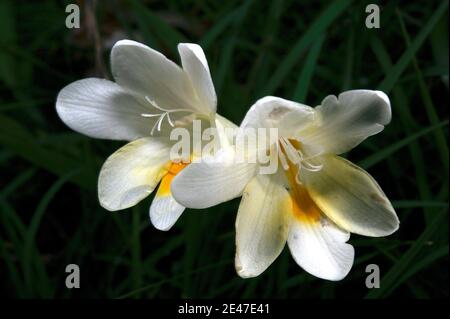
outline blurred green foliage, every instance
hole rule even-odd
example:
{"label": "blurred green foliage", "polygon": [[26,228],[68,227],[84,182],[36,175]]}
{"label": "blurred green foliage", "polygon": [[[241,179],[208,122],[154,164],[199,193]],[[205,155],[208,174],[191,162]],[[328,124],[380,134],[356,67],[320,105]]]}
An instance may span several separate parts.
{"label": "blurred green foliage", "polygon": [[[67,1],[24,1],[0,0],[0,291],[3,296],[23,298],[117,297],[166,298],[176,297],[309,298],[379,298],[396,297],[423,298],[448,297],[448,55],[448,1],[375,1],[381,6],[381,29],[367,29],[364,24],[367,1],[336,0],[332,1],[189,1],[185,0],[139,1],[80,1],[82,25],[80,29],[67,29],[64,24]],[[387,238],[366,238],[353,235],[350,241],[356,248],[356,262],[348,277],[340,282],[329,282],[315,278],[298,267],[286,249],[268,270],[257,278],[242,280],[234,272],[234,225],[239,199],[204,210],[187,210],[171,231],[159,232],[150,225],[148,211],[151,197],[129,210],[111,213],[98,206],[96,180],[101,163],[123,143],[90,139],[68,129],[57,117],[54,106],[57,93],[65,84],[89,76],[108,77],[108,54],[113,43],[123,37],[141,41],[179,62],[176,43],[186,41],[200,43],[207,56],[219,99],[219,112],[238,124],[256,98],[271,94],[317,106],[326,95],[357,88],[381,89],[391,97],[394,120],[385,130],[349,153],[348,157],[365,168],[375,177],[395,206],[401,221],[400,231]],[[372,262],[381,267],[381,288],[369,291],[365,286],[365,266]],[[65,287],[65,266],[72,262],[81,267],[81,288],[70,290]]]}

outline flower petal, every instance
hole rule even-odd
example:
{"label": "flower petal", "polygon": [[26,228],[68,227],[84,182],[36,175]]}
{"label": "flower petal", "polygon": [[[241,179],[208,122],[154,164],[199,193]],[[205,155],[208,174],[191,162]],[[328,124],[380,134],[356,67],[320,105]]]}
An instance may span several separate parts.
{"label": "flower petal", "polygon": [[155,228],[160,230],[165,231],[169,230],[175,223],[181,215],[185,209],[185,207],[176,202],[171,194],[160,194],[159,189],[153,200],[150,209],[149,213],[151,221]]}
{"label": "flower petal", "polygon": [[192,163],[182,171],[175,177],[171,187],[172,194],[179,203],[187,207],[194,208],[207,208],[232,199],[241,196],[246,185],[255,174],[257,165],[248,163],[236,163],[234,159],[234,154],[231,148],[219,150],[215,157],[205,157],[200,163]]}
{"label": "flower petal", "polygon": [[187,163],[172,163],[167,166],[167,172],[162,178],[158,188],[158,190],[152,202],[149,213],[151,222],[157,229],[165,231],[170,229],[182,214],[185,209],[185,207],[176,202],[171,193],[170,188],[174,177],[188,165]]}
{"label": "flower petal", "polygon": [[341,154],[351,149],[360,143],[368,137],[376,134],[383,130],[385,125],[389,123],[391,119],[391,112],[390,101],[386,94],[380,91],[362,90],[352,90],[341,93],[338,98],[333,95],[328,96],[323,100],[321,105],[316,108],[320,124],[314,129],[303,132],[301,138],[304,143],[312,145],[320,145],[325,153]]}
{"label": "flower petal", "polygon": [[65,124],[74,130],[91,137],[118,140],[132,140],[148,135],[155,120],[142,117],[141,113],[148,113],[149,109],[146,101],[125,90],[115,83],[107,80],[94,78],[88,78],[82,80],[76,81],[66,86],[59,92],[56,103],[56,109],[59,116]]}
{"label": "flower petal", "polygon": [[248,111],[240,127],[243,129],[248,128],[279,128],[279,135],[287,137],[295,135],[300,131],[311,124],[315,117],[315,113],[314,109],[306,105],[276,97],[268,96],[258,100]]}
{"label": "flower petal", "polygon": [[239,127],[224,117],[216,113],[215,116],[215,127],[219,135],[218,136],[220,143],[220,147],[229,147],[233,145],[234,143],[234,137],[235,135],[238,131]]}
{"label": "flower petal", "polygon": [[259,175],[252,179],[245,189],[239,209],[236,221],[236,250],[235,265],[238,275],[245,278],[258,276],[276,259],[281,252],[286,242],[291,218],[290,212],[292,208],[290,196],[286,189],[276,179],[276,175]]}
{"label": "flower petal", "polygon": [[220,124],[223,128],[233,129],[237,129],[238,127],[238,126],[226,118],[220,115],[221,114],[216,114],[215,117],[216,126],[217,126],[219,122]]}
{"label": "flower petal", "polygon": [[124,87],[137,92],[143,96],[147,96],[152,103],[164,109],[175,109],[184,108],[195,110],[197,106],[195,104],[195,97],[191,83],[186,73],[176,64],[168,59],[162,54],[141,43],[129,40],[121,40],[116,43],[111,52],[111,64],[112,72],[117,83]]}
{"label": "flower petal", "polygon": [[183,69],[187,74],[190,80],[204,110],[203,112],[207,114],[216,112],[217,99],[208,64],[204,53],[201,47],[197,44],[181,43],[178,46],[179,53],[181,58]]}
{"label": "flower petal", "polygon": [[162,177],[166,172],[166,166],[169,160],[170,145],[167,141],[162,139],[149,137],[136,140],[125,145],[109,157],[104,164],[99,175],[98,186],[98,192],[100,204],[106,209],[112,211],[128,208],[136,204],[152,192]]}
{"label": "flower petal", "polygon": [[293,218],[289,232],[288,240],[288,245],[292,255],[299,266],[309,273],[319,278],[336,281],[344,278],[350,270],[353,264],[354,258],[354,248],[350,245],[346,243],[350,237],[349,233],[342,230],[320,213],[317,218],[310,218],[303,216],[300,218]]}
{"label": "flower petal", "polygon": [[305,183],[310,195],[314,201],[327,216],[340,227],[350,232],[368,236],[376,237],[390,235],[398,229],[399,225],[399,221],[391,204],[375,180],[364,170],[350,162],[338,156],[327,155],[321,157],[323,168],[318,172],[306,173],[303,175]]}

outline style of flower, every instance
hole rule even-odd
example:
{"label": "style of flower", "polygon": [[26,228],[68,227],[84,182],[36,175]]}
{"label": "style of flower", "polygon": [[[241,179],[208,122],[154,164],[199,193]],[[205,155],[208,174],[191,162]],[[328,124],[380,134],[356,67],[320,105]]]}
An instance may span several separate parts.
{"label": "style of flower", "polygon": [[174,142],[170,141],[170,132],[175,127],[192,128],[193,119],[199,119],[213,127],[231,127],[235,125],[216,113],[217,100],[207,61],[202,48],[196,44],[182,43],[177,46],[181,58],[182,68],[168,59],[162,54],[142,44],[131,40],[123,40],[117,42],[111,50],[111,67],[115,82],[97,78],[88,78],[71,83],[61,90],[57,98],[56,109],[61,120],[74,130],[94,138],[131,141],[109,157],[102,167],[98,182],[98,193],[100,204],[108,210],[115,211],[131,207],[149,195],[160,184],[150,208],[150,218],[154,226],[161,230],[169,230],[186,208],[176,202],[169,191],[172,180],[188,163],[170,157],[170,149]]}
{"label": "style of flower", "polygon": [[338,155],[349,151],[368,137],[380,132],[391,120],[390,100],[382,91],[353,90],[341,93],[338,97],[330,94],[316,108],[275,97],[265,97],[257,101],[249,110],[239,129],[243,131],[247,128],[278,128],[278,139],[273,143],[263,144],[259,150],[268,154],[279,161],[278,170],[273,174],[260,174],[260,163],[244,163],[231,159],[236,156],[232,148],[223,149],[208,161],[192,164],[175,177],[171,187],[173,195],[178,202],[188,207],[197,208],[209,207],[242,195],[236,221],[236,247],[235,266],[238,274],[243,278],[258,276],[276,259],[287,243],[291,253],[298,265],[314,276],[329,280],[341,280],[349,273],[354,260],[354,249],[348,242],[351,233],[376,237],[390,235],[398,229],[399,221],[391,204],[377,183],[366,171]]}

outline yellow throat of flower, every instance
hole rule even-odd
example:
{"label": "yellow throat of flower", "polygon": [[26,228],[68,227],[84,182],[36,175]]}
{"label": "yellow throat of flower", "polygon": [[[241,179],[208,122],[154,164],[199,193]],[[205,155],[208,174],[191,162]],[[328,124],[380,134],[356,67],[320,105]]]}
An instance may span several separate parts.
{"label": "yellow throat of flower", "polygon": [[169,162],[167,166],[167,173],[162,177],[159,188],[158,189],[158,195],[169,195],[170,193],[170,188],[173,178],[186,167],[190,163],[182,163],[184,162],[177,163],[173,162]]}
{"label": "yellow throat of flower", "polygon": [[[285,175],[289,183],[289,191],[291,196],[292,206],[294,217],[302,221],[302,222],[313,223],[320,221],[322,212],[310,196],[306,187],[299,180],[299,174],[301,169],[305,167],[300,164],[302,163],[292,161],[292,154],[286,154],[287,148],[286,143],[281,143],[280,151],[284,154],[287,166],[282,163]],[[296,150],[301,151],[301,142],[294,140],[288,140],[289,145]],[[292,151],[292,149],[288,151]]]}

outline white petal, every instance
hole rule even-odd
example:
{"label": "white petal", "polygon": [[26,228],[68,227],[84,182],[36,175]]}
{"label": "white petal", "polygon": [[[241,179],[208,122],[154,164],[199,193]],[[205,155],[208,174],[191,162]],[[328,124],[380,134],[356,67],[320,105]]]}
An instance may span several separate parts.
{"label": "white petal", "polygon": [[244,129],[247,128],[278,128],[280,136],[288,137],[297,135],[299,131],[301,131],[310,125],[311,125],[315,117],[315,113],[314,109],[306,105],[283,99],[271,96],[267,96],[258,100],[248,111],[240,127]]}
{"label": "white petal", "polygon": [[172,194],[179,203],[187,207],[194,208],[204,208],[213,206],[240,196],[248,182],[255,174],[257,168],[257,164],[241,163],[236,163],[234,159],[234,152],[230,149],[221,149],[215,157],[209,157],[204,159],[199,163],[192,163],[182,171],[175,177],[171,187]]}
{"label": "white petal", "polygon": [[354,257],[354,249],[351,245],[346,243],[349,238],[349,233],[340,229],[325,217],[321,216],[318,220],[316,219],[294,218],[289,231],[288,245],[292,255],[299,266],[309,273],[319,278],[336,281],[344,278],[348,273],[353,265]]}
{"label": "white petal", "polygon": [[221,126],[225,128],[232,129],[238,129],[238,126],[226,118],[220,115],[221,114],[216,114],[215,116],[216,126],[219,122]]}
{"label": "white petal", "polygon": [[312,145],[320,145],[325,153],[329,153],[340,154],[346,152],[360,143],[368,137],[378,133],[383,130],[385,125],[389,123],[391,119],[391,109],[389,99],[386,94],[380,91],[360,90],[354,90],[341,93],[337,99],[334,95],[327,96],[316,109],[320,123],[314,130],[303,132],[301,137],[304,143]]}
{"label": "white petal", "polygon": [[234,143],[234,137],[235,135],[238,131],[239,127],[232,122],[216,113],[215,116],[215,123],[216,129],[219,134],[218,138],[219,138],[221,148],[222,147],[229,147],[233,145]]}
{"label": "white petal", "polygon": [[107,80],[94,78],[89,78],[74,82],[68,85],[61,90],[58,95],[56,105],[56,109],[60,118],[72,129],[91,137],[118,140],[131,140],[149,135],[154,121],[148,118],[143,118],[140,114],[149,112],[148,102],[125,90],[115,83]]}
{"label": "white petal", "polygon": [[185,208],[185,207],[176,202],[171,193],[170,188],[174,177],[188,165],[184,163],[171,163],[168,167],[167,172],[162,178],[158,188],[158,190],[152,202],[149,213],[152,224],[158,229],[165,231],[171,228],[181,215]]}
{"label": "white petal", "polygon": [[171,194],[159,194],[159,190],[153,200],[150,209],[149,213],[151,221],[155,228],[160,230],[165,231],[169,230],[175,223],[181,215],[185,209],[185,207],[176,202]]}
{"label": "white petal", "polygon": [[329,218],[342,228],[353,233],[376,237],[390,235],[398,229],[399,225],[399,221],[391,204],[377,183],[367,172],[341,157],[328,155],[321,158],[323,167],[319,172],[311,173],[305,173],[302,177],[312,199]]}
{"label": "white petal", "polygon": [[111,64],[112,72],[117,83],[131,90],[138,92],[143,96],[147,96],[156,105],[164,109],[174,109],[185,108],[195,110],[197,106],[195,104],[195,97],[192,86],[186,73],[176,64],[168,59],[162,54],[140,43],[129,40],[121,40],[116,43],[111,52]]}
{"label": "white petal", "polygon": [[197,44],[181,43],[178,46],[179,53],[181,58],[182,65],[184,70],[190,79],[194,89],[206,114],[216,113],[217,99],[208,64],[204,53],[201,47]]}
{"label": "white petal", "polygon": [[276,259],[281,252],[286,242],[291,218],[290,212],[292,208],[290,196],[282,184],[275,179],[276,174],[271,176],[265,175],[259,175],[253,178],[245,189],[239,209],[236,221],[236,251],[235,264],[238,275],[245,278],[258,276]]}
{"label": "white petal", "polygon": [[100,203],[104,208],[113,211],[127,208],[136,204],[152,192],[162,177],[166,172],[166,166],[169,160],[170,145],[164,140],[156,138],[141,138],[141,139],[128,143],[113,154],[107,159],[102,168],[99,176],[98,185],[98,192]]}

